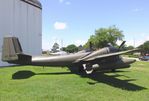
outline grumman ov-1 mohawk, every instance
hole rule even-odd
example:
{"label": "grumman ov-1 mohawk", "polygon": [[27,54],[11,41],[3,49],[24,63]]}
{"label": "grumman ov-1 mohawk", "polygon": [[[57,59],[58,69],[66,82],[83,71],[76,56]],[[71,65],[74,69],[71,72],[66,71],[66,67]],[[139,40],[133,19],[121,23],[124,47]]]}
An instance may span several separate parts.
{"label": "grumman ov-1 mohawk", "polygon": [[62,67],[65,66],[74,68],[78,68],[78,70],[84,71],[88,74],[90,74],[94,71],[108,70],[112,70],[126,68],[130,67],[130,64],[135,62],[137,60],[131,59],[122,58],[120,55],[127,53],[136,51],[137,49],[130,50],[126,51],[120,51],[121,47],[123,46],[125,42],[122,43],[119,47],[120,48],[116,48],[111,45],[109,45],[109,46],[96,51],[92,51],[86,52],[88,51],[80,52],[72,54],[57,56],[38,56],[34,57],[23,53],[21,45],[17,37],[4,37],[3,44],[2,57],[2,61],[3,61],[14,64],[25,65],[44,66],[58,66]]}

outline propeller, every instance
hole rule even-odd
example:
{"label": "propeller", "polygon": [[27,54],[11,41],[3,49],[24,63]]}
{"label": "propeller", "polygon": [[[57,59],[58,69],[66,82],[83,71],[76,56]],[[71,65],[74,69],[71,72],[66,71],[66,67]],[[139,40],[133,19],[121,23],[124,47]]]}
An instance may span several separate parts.
{"label": "propeller", "polygon": [[124,45],[126,41],[123,41],[119,47],[118,50],[120,50]]}
{"label": "propeller", "polygon": [[109,47],[111,54],[113,52],[117,52],[121,50],[121,49],[124,45],[126,41],[123,41],[119,47],[118,48],[114,47],[111,43],[108,43],[107,46]]}

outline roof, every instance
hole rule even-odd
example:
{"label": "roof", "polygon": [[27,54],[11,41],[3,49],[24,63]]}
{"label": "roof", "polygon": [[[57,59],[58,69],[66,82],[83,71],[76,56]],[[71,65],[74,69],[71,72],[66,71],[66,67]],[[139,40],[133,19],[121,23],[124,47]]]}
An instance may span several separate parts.
{"label": "roof", "polygon": [[37,0],[20,0],[27,3],[38,8],[42,9],[42,7],[41,3]]}

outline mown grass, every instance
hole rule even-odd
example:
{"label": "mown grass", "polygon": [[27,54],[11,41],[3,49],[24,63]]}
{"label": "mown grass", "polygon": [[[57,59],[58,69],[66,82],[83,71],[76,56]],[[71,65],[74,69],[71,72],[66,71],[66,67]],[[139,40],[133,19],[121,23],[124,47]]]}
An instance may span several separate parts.
{"label": "mown grass", "polygon": [[0,101],[149,101],[149,62],[137,62],[133,64],[131,68],[124,69],[114,73],[96,73],[92,75],[88,76],[87,76],[83,74],[74,74],[70,72],[67,68],[55,68],[28,66],[18,66],[14,67],[0,68]]}

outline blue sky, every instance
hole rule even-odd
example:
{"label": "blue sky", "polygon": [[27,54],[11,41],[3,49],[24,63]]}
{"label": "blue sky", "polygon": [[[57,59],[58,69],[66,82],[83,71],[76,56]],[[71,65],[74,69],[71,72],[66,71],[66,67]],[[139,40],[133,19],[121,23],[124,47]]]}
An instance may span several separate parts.
{"label": "blue sky", "polygon": [[74,44],[78,45],[83,44],[89,39],[90,35],[94,35],[95,29],[102,28],[102,27],[106,28],[110,26],[115,25],[121,30],[123,30],[123,34],[125,35],[126,44],[129,45],[133,45],[137,46],[141,44],[145,41],[149,40],[149,0],[40,0],[42,4],[43,7],[42,12],[42,31],[43,49],[46,50],[51,48],[54,42],[58,42],[60,46],[66,46],[69,44]]}

